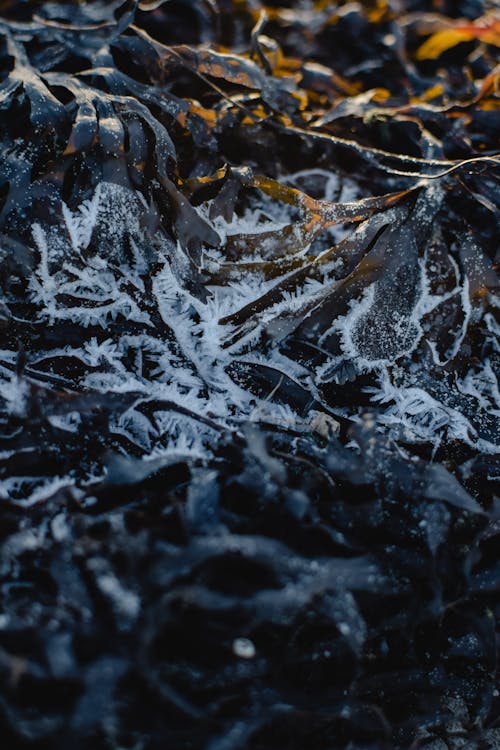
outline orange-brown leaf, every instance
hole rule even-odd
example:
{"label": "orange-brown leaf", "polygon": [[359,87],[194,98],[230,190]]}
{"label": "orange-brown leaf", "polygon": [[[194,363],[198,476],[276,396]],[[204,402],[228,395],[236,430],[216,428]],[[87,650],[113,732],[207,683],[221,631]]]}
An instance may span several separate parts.
{"label": "orange-brown leaf", "polygon": [[416,53],[417,60],[436,59],[444,52],[460,43],[474,40],[478,40],[495,46],[500,47],[500,19],[493,17],[487,17],[478,20],[476,23],[462,23],[456,24],[452,27],[440,30],[430,36],[419,48]]}

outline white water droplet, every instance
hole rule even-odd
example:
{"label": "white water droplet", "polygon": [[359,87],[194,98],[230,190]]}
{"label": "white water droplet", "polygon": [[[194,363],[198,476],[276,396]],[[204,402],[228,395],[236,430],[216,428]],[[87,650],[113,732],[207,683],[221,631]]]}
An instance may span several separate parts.
{"label": "white water droplet", "polygon": [[233,642],[233,650],[234,654],[240,658],[245,659],[250,659],[254,658],[256,654],[256,650],[254,645],[252,641],[247,638],[242,637],[236,638]]}

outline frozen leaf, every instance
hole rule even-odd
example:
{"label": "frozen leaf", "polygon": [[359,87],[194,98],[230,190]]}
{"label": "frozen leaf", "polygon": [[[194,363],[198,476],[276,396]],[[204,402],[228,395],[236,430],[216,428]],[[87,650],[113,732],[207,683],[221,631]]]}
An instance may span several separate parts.
{"label": "frozen leaf", "polygon": [[430,499],[443,500],[449,504],[467,511],[478,514],[483,514],[484,510],[481,506],[469,493],[465,491],[456,478],[451,475],[442,465],[437,464],[427,467],[424,479],[426,486],[424,490],[424,495]]}

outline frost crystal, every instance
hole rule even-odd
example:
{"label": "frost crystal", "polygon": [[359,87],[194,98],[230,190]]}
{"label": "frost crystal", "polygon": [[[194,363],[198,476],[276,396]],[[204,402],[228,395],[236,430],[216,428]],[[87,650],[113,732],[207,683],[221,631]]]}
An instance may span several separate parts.
{"label": "frost crystal", "polygon": [[[247,420],[314,435],[326,442],[339,433],[339,418],[357,420],[357,399],[348,408],[324,396],[325,388],[340,388],[362,376],[372,380],[361,388],[369,397],[377,427],[403,443],[430,443],[434,454],[445,441],[456,440],[485,453],[495,453],[497,442],[495,423],[500,411],[496,364],[499,331],[491,312],[473,311],[472,261],[460,266],[453,256],[444,254],[438,241],[419,245],[404,210],[386,212],[393,225],[384,229],[383,213],[363,223],[354,233],[336,228],[330,239],[338,243],[336,253],[318,243],[296,223],[295,209],[263,195],[231,218],[211,217],[210,201],[197,207],[199,218],[215,227],[226,248],[201,248],[201,271],[213,279],[204,292],[186,281],[192,271],[180,241],[173,242],[160,226],[148,229],[148,203],[132,190],[102,181],[89,199],[73,209],[62,202],[59,216],[50,223],[35,222],[31,231],[37,260],[29,283],[39,325],[78,327],[79,343],[47,346],[30,359],[28,376],[63,387],[100,394],[108,428],[118,447],[148,457],[189,453],[194,457],[205,455],[221,429],[238,430]],[[491,344],[492,357],[457,377],[443,379],[446,367],[459,356],[473,325],[483,325]],[[286,269],[276,278],[263,271],[270,258],[280,257],[280,239],[299,243],[301,259],[311,258],[311,273],[298,277]],[[311,191],[329,201],[339,188],[336,176],[323,170],[307,170],[285,178],[290,186]],[[52,427],[78,440],[90,418],[80,402],[46,415]],[[2,395],[8,412],[21,417],[27,408],[27,384],[6,371]],[[423,207],[441,204],[442,191],[432,190],[418,200],[415,215],[422,226],[429,226]],[[221,278],[221,269],[232,269],[225,254],[244,251],[248,254],[234,279]],[[44,482],[16,479],[15,492],[19,495],[44,492]],[[378,233],[381,237],[365,257],[358,250]],[[342,187],[344,200],[357,198],[348,181]],[[15,367],[16,352],[4,352],[4,360]],[[297,357],[295,341],[306,347],[307,355]],[[320,261],[321,274],[312,271]]]}

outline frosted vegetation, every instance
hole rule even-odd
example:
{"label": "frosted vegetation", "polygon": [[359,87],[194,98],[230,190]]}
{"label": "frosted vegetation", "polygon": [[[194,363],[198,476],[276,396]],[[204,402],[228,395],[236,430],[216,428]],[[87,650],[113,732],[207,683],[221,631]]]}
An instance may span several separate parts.
{"label": "frosted vegetation", "polygon": [[95,750],[282,750],[417,750],[500,747],[498,654],[500,646],[499,353],[499,189],[498,116],[500,23],[490,0],[237,2],[138,0],[52,2],[0,1],[0,496],[0,734],[4,748]]}
{"label": "frosted vegetation", "polygon": [[[28,286],[36,322],[49,328],[67,323],[79,331],[74,344],[58,345],[57,336],[49,337],[45,349],[29,356],[25,371],[32,387],[75,388],[82,394],[98,394],[109,407],[109,432],[117,450],[149,460],[179,456],[204,457],[222,430],[239,431],[248,420],[312,435],[317,412],[335,420],[360,420],[365,410],[373,413],[377,429],[388,434],[405,452],[422,443],[435,455],[441,445],[457,442],[482,453],[496,453],[500,402],[497,378],[498,328],[492,312],[497,303],[484,256],[467,234],[449,253],[433,224],[443,196],[439,183],[430,183],[419,193],[413,210],[402,204],[377,213],[354,228],[336,221],[314,238],[301,233],[296,208],[256,190],[232,216],[214,215],[210,200],[198,205],[197,214],[220,238],[219,248],[205,246],[200,249],[198,282],[192,284],[192,259],[183,247],[150,221],[150,208],[139,192],[102,181],[89,199],[72,209],[62,201],[56,222],[32,224],[32,247],[36,259]],[[283,177],[282,183],[338,205],[358,199],[355,185],[319,168]],[[2,493],[28,503],[42,498],[61,482],[92,481],[107,470],[92,463],[67,476],[44,479],[18,475],[2,483]],[[20,418],[30,407],[26,377],[16,374],[17,351],[1,351],[1,395],[4,411]],[[82,425],[78,396],[48,412],[51,425],[76,436]],[[307,259],[306,272],[293,270],[283,252],[292,237],[299,242],[299,259]],[[465,357],[478,330],[483,341],[483,359]],[[245,247],[245,259],[230,259]]]}

